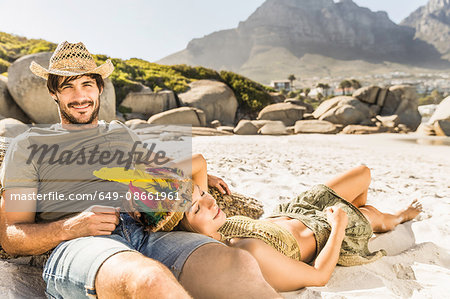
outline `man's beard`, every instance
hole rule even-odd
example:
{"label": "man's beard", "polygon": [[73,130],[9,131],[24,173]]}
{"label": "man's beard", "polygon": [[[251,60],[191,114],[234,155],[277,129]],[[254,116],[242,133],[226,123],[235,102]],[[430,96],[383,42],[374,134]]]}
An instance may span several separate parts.
{"label": "man's beard", "polygon": [[[66,119],[70,124],[91,124],[97,117],[99,113],[100,105],[100,95],[97,100],[98,105],[92,113],[90,118],[88,120],[84,121],[80,121],[77,119],[67,111],[65,107],[63,108],[59,100],[57,101],[61,115],[61,117]],[[88,101],[84,101],[80,103],[77,102],[69,104],[68,106],[88,104],[87,103],[94,105],[94,101],[90,100]]]}

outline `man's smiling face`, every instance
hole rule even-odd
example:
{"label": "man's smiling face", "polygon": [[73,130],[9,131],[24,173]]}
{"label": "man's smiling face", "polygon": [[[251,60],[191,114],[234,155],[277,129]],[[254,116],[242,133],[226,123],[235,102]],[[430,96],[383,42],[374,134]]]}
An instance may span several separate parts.
{"label": "man's smiling face", "polygon": [[98,114],[100,106],[100,97],[101,91],[98,87],[95,79],[87,75],[83,75],[67,82],[61,81],[58,92],[52,95],[58,102],[62,124],[98,124]]}

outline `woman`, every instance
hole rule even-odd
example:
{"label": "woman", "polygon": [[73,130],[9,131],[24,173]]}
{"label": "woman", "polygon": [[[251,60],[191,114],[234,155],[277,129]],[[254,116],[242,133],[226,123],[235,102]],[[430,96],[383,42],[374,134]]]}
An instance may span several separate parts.
{"label": "woman", "polygon": [[[347,266],[364,264],[375,260],[386,254],[383,250],[373,253],[369,252],[367,245],[373,233],[389,231],[399,224],[414,218],[421,212],[421,205],[414,201],[408,208],[395,214],[382,213],[375,208],[366,204],[368,188],[370,183],[370,170],[365,166],[359,166],[335,178],[323,185],[318,185],[303,193],[289,203],[278,205],[273,214],[266,219],[256,220],[241,216],[228,217],[218,207],[214,198],[206,192],[208,185],[206,160],[200,155],[195,155],[190,159],[175,165],[179,169],[184,168],[183,163],[191,167],[194,188],[187,187],[185,195],[192,193],[192,204],[191,198],[183,200],[183,211],[165,213],[159,201],[148,201],[146,195],[180,190],[178,170],[171,168],[146,168],[141,170],[125,171],[119,168],[105,168],[93,174],[100,178],[129,184],[131,193],[139,195],[135,203],[140,206],[139,212],[132,207],[129,213],[150,232],[159,230],[168,231],[173,229],[190,231],[207,235],[228,245],[246,250],[255,257],[267,282],[278,291],[290,291],[309,286],[323,286],[328,282],[336,264]],[[170,179],[154,179],[158,177],[165,177]]]}
{"label": "woman", "polygon": [[213,197],[203,190],[207,190],[206,162],[197,156],[193,163],[193,177],[195,185],[192,205],[186,212],[176,229],[180,229],[204,234],[225,242],[229,245],[246,250],[254,256],[258,263],[266,280],[278,291],[290,291],[309,286],[324,286],[328,281],[337,263],[344,265],[356,265],[371,262],[385,255],[384,251],[370,253],[366,245],[373,232],[388,232],[399,224],[415,218],[421,211],[421,205],[415,200],[409,207],[395,214],[382,213],[372,206],[366,204],[368,189],[371,177],[369,167],[359,166],[331,180],[324,185],[315,186],[287,204],[280,204],[269,218],[256,221],[246,217],[238,216],[226,219],[226,215],[219,209]]}

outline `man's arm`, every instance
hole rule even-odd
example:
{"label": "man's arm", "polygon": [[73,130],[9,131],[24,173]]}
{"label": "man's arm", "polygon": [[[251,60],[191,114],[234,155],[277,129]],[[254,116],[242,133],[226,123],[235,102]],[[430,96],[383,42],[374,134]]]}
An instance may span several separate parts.
{"label": "man's arm", "polygon": [[118,216],[116,212],[95,211],[83,212],[75,216],[68,218],[48,223],[35,223],[36,202],[31,200],[20,201],[20,205],[21,212],[6,212],[6,206],[11,198],[12,194],[28,195],[38,191],[34,188],[15,188],[4,191],[4,198],[1,203],[1,215],[0,213],[1,225],[0,241],[4,250],[11,255],[36,255],[41,254],[55,247],[63,241],[70,240],[79,237],[99,235],[109,235],[115,228],[118,223]]}

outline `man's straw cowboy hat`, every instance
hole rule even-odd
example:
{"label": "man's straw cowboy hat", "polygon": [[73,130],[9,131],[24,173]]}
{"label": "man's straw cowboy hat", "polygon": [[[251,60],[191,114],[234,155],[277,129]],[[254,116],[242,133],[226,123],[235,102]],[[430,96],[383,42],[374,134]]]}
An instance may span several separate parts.
{"label": "man's straw cowboy hat", "polygon": [[47,80],[49,74],[52,74],[62,76],[75,76],[85,74],[98,74],[105,78],[109,76],[115,68],[109,59],[103,64],[98,67],[92,56],[88,51],[83,43],[81,42],[74,44],[64,41],[58,45],[50,60],[48,69],[45,68],[33,61],[30,66],[30,70],[36,75]]}

